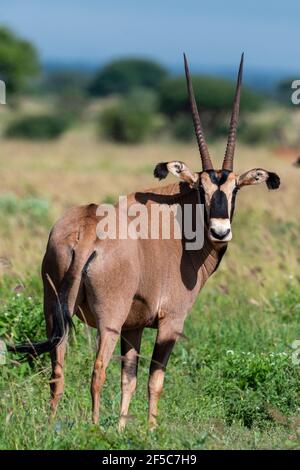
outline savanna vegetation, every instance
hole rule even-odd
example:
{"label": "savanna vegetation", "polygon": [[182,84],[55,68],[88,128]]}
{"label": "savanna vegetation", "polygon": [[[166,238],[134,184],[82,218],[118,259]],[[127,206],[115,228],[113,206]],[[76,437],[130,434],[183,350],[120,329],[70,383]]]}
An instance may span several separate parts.
{"label": "savanna vegetation", "polygon": [[[70,341],[66,362],[66,388],[55,421],[48,423],[48,406],[50,362],[47,356],[31,361],[9,355],[2,355],[0,369],[0,449],[215,449],[300,448],[300,365],[296,364],[297,352],[291,345],[300,338],[300,245],[299,170],[292,165],[300,146],[300,113],[248,90],[242,115],[236,157],[236,171],[241,172],[252,167],[261,167],[278,172],[283,183],[278,191],[268,192],[266,187],[246,188],[238,196],[236,215],[233,224],[233,239],[217,273],[209,280],[186,322],[183,338],[176,345],[168,366],[165,389],[160,402],[159,427],[150,433],[146,423],[147,399],[147,376],[155,333],[149,329],[144,332],[139,371],[138,389],[131,406],[131,417],[125,434],[117,433],[120,394],[120,360],[118,346],[110,366],[103,395],[100,427],[90,423],[91,408],[89,386],[95,351],[95,332],[75,319],[76,330]],[[172,77],[161,67],[159,81],[147,86],[139,77],[139,67],[133,67],[136,81],[127,79],[128,89],[91,93],[91,84],[118,75],[110,65],[95,77],[79,77],[69,82],[61,75],[49,75],[33,94],[32,87],[17,98],[17,105],[0,107],[1,154],[0,223],[0,337],[6,341],[45,338],[40,267],[50,227],[66,209],[76,204],[117,200],[119,195],[155,185],[152,174],[156,162],[176,159],[183,160],[194,169],[201,168],[196,146],[192,138],[191,122],[181,90],[171,95],[166,80],[173,81],[174,88],[183,87],[180,79]],[[228,116],[227,97],[219,110],[213,102],[217,95],[212,90],[210,103],[207,91],[204,116],[214,161],[221,163],[225,146],[224,131]],[[232,95],[232,86],[229,82],[223,89]],[[131,67],[122,65],[126,78]],[[201,77],[198,82],[204,87],[206,78]]]}

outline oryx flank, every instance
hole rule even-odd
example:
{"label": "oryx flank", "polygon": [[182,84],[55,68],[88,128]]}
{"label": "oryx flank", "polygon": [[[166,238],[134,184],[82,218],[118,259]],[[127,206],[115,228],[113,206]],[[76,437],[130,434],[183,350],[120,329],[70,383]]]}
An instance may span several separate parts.
{"label": "oryx flank", "polygon": [[253,169],[239,176],[233,172],[233,164],[239,109],[243,63],[242,55],[238,76],[225,155],[221,170],[214,169],[205,140],[194,95],[186,57],[184,57],[189,100],[202,164],[202,171],[193,172],[182,162],[176,161],[158,164],[153,173],[161,180],[170,172],[182,180],[177,183],[133,194],[127,196],[128,207],[137,203],[146,208],[149,215],[153,204],[176,205],[183,210],[185,205],[204,204],[204,224],[199,229],[204,230],[204,242],[201,249],[187,250],[183,239],[170,238],[146,239],[99,239],[95,233],[99,218],[96,213],[98,206],[94,204],[72,208],[56,223],[51,232],[42,266],[42,274],[44,286],[44,310],[48,340],[40,343],[17,345],[10,348],[15,351],[32,354],[50,352],[52,361],[51,392],[51,408],[54,415],[64,387],[63,367],[68,331],[72,325],[72,317],[75,313],[80,319],[98,330],[98,343],[91,384],[93,422],[97,424],[99,417],[100,394],[106,377],[106,370],[117,342],[121,337],[122,375],[122,393],[119,428],[124,429],[130,402],[136,388],[138,359],[143,329],[149,327],[158,329],[151,363],[148,387],[149,401],[149,424],[155,427],[159,399],[163,386],[165,370],[173,346],[182,333],[185,319],[206,281],[216,270],[232,237],[231,224],[237,191],[244,186],[266,182],[268,189],[279,188],[280,180],[276,174],[260,168]]}

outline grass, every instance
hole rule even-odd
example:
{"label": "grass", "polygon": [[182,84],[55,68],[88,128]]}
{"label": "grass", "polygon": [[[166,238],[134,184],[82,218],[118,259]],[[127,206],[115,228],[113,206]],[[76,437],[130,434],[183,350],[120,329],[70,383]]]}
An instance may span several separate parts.
{"label": "grass", "polygon": [[[146,397],[148,366],[154,339],[154,331],[145,331],[139,373],[138,391],[132,402],[131,417],[126,433],[120,435],[116,432],[120,399],[118,350],[109,368],[108,379],[103,392],[101,427],[90,425],[90,406],[89,385],[94,353],[94,336],[92,332],[92,345],[88,343],[84,326],[76,322],[77,331],[76,336],[69,348],[66,366],[66,390],[55,422],[48,425],[48,392],[49,364],[45,357],[32,365],[10,363],[2,367],[0,420],[3,424],[0,448],[29,449],[133,449],[264,448],[300,447],[300,435],[299,366],[293,365],[291,345],[299,330],[300,306],[298,302],[300,291],[294,280],[287,282],[285,295],[275,294],[260,306],[247,301],[243,292],[240,296],[224,295],[213,289],[200,296],[186,324],[185,332],[186,338],[176,345],[167,371],[165,389],[160,404],[159,428],[153,432],[148,431],[146,423],[147,404]],[[22,337],[25,330],[39,338],[43,336],[40,296],[28,299],[26,289],[19,294],[7,290],[8,302],[0,309],[4,319],[1,323],[1,334],[12,332],[14,337]]]}
{"label": "grass", "polygon": [[[299,174],[291,164],[293,157],[280,158],[271,148],[242,146],[237,149],[236,166],[239,172],[258,166],[278,172],[282,180],[280,191],[268,192],[265,187],[247,188],[239,194],[233,229],[233,239],[217,273],[207,283],[186,322],[183,339],[176,345],[167,370],[164,392],[160,402],[159,428],[149,433],[146,423],[147,405],[147,374],[155,336],[155,331],[145,330],[140,361],[138,389],[130,410],[132,418],[125,433],[119,436],[117,429],[120,395],[120,365],[117,350],[108,370],[108,378],[103,392],[101,426],[91,426],[89,385],[94,357],[95,331],[91,332],[91,341],[84,326],[76,320],[76,335],[69,347],[66,363],[66,387],[55,422],[48,424],[48,401],[49,357],[43,357],[33,364],[19,363],[12,356],[0,369],[0,449],[217,449],[300,448],[300,411],[299,380],[300,366],[292,363],[293,341],[300,338],[299,232],[300,208],[295,202],[298,196]],[[160,184],[153,181],[152,172],[155,163],[176,158],[185,161],[194,169],[199,168],[199,159],[195,145],[175,145],[168,142],[135,146],[117,146],[97,139],[89,126],[83,126],[48,144],[17,141],[2,141],[0,169],[2,176],[0,200],[0,337],[8,339],[43,338],[42,292],[39,270],[50,227],[66,208],[74,204],[103,200],[113,201],[121,194]],[[224,147],[222,142],[212,145],[212,155],[222,158]]]}

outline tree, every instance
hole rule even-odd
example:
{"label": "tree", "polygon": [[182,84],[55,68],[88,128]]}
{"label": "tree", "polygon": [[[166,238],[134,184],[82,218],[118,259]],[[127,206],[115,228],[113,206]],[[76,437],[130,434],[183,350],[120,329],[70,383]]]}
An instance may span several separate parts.
{"label": "tree", "polygon": [[[224,79],[206,76],[193,76],[193,86],[198,106],[198,108],[212,113],[216,115],[231,110],[233,97],[235,92],[235,83]],[[188,99],[186,81],[184,77],[179,77],[166,80],[162,85],[160,91],[160,107],[162,112],[171,117],[184,113],[190,113],[190,108]],[[252,111],[259,109],[263,100],[261,96],[244,87],[243,87],[241,99],[241,110]]]}
{"label": "tree", "polygon": [[39,64],[37,52],[33,45],[27,41],[20,38],[8,29],[4,27],[0,27],[0,78],[5,82],[7,91],[14,94],[24,90],[28,79],[38,74],[39,70]]}
{"label": "tree", "polygon": [[144,59],[122,59],[108,64],[97,73],[89,88],[90,94],[94,96],[105,96],[116,93],[125,94],[136,88],[142,88],[157,89],[161,83],[167,76],[167,72],[159,63]]}
{"label": "tree", "polygon": [[[192,80],[195,95],[202,122],[205,128],[206,136],[217,137],[226,136],[228,132],[229,117],[232,107],[232,103],[235,92],[235,83],[227,80],[214,77],[204,76],[194,76]],[[160,89],[159,96],[159,103],[160,111],[170,118],[172,131],[175,137],[182,140],[187,140],[193,136],[193,129],[185,77],[169,78],[164,81]],[[243,116],[243,111],[254,111],[260,108],[264,100],[261,96],[244,87],[243,88],[241,98],[241,119]]]}

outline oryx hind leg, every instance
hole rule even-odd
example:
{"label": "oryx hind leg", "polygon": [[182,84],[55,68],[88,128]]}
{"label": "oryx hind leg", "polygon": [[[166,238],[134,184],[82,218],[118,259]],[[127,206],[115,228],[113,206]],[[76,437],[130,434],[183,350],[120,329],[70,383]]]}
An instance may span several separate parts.
{"label": "oryx hind leg", "polygon": [[[51,417],[54,417],[56,412],[59,401],[63,394],[64,388],[64,370],[63,372],[67,340],[67,337],[65,337],[60,344],[53,349],[50,353],[52,369],[50,380],[50,405]],[[49,292],[49,288],[45,288],[44,311],[45,318],[46,324],[46,329],[48,338],[50,338],[53,326],[52,309],[56,299],[54,293]]]}
{"label": "oryx hind leg", "polygon": [[138,361],[143,330],[143,328],[126,331],[122,331],[121,338],[121,351],[122,361],[121,384],[122,391],[119,426],[119,431],[124,430],[127,422],[130,403],[133,395],[136,389]]}
{"label": "oryx hind leg", "polygon": [[63,372],[65,353],[66,351],[67,339],[65,338],[60,345],[51,351],[52,375],[51,373],[50,383],[51,399],[50,401],[51,417],[54,417],[57,409],[58,404],[63,394],[64,390],[64,370]]}
{"label": "oryx hind leg", "polygon": [[[51,358],[52,370],[50,381],[50,393],[51,397],[50,401],[51,417],[55,415],[58,404],[63,394],[64,388],[64,362],[68,338],[68,329],[62,338],[60,343],[51,350],[50,354]],[[59,285],[58,277],[49,277],[46,275],[47,271],[43,270],[44,296],[44,313],[46,324],[46,329],[48,338],[52,337],[53,323],[53,309],[56,308],[58,292],[57,290]],[[69,290],[68,297],[66,300],[70,314],[73,316],[75,306],[77,299],[80,299],[82,293],[75,290]]]}

